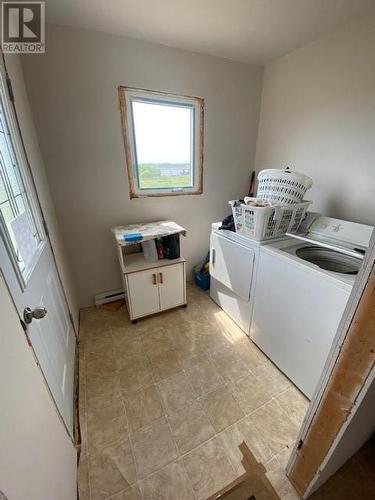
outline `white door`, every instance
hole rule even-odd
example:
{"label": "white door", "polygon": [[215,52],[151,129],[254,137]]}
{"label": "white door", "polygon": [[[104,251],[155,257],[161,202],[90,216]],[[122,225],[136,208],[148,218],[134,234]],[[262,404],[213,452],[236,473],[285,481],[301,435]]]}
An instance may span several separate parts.
{"label": "white door", "polygon": [[254,251],[248,248],[226,238],[213,233],[211,234],[210,265],[210,273],[214,278],[227,287],[237,295],[245,300],[249,300],[254,261]]}
{"label": "white door", "polygon": [[130,307],[132,318],[136,318],[160,311],[157,273],[157,269],[151,269],[149,270],[132,273],[126,275],[128,286],[128,296],[130,303]]}
{"label": "white door", "polygon": [[159,276],[159,284],[160,306],[161,310],[176,307],[185,303],[184,290],[184,275],[183,268],[184,264],[179,264],[162,267],[158,269]]}
{"label": "white door", "polygon": [[[27,166],[27,160],[25,156],[15,119],[14,112],[7,93],[5,82],[5,76],[1,67],[0,84],[0,266],[20,317],[58,410],[62,417],[69,432],[73,435],[73,394],[74,372],[75,336],[57,273],[49,244],[44,230],[36,196]],[[23,316],[28,307],[30,314]]]}

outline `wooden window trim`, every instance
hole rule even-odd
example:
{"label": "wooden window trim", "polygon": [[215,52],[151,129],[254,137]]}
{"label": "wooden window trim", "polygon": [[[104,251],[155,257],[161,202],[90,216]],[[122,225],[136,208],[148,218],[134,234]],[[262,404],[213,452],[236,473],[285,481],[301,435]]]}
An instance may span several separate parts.
{"label": "wooden window trim", "polygon": [[[130,198],[154,197],[198,195],[203,193],[203,186],[204,132],[204,100],[203,98],[151,90],[119,85],[118,90],[121,124],[125,153],[126,166],[129,185]],[[196,171],[197,176],[197,180],[193,189],[179,192],[166,191],[145,193],[139,194],[134,176],[132,155],[131,150],[131,134],[128,122],[128,109],[126,98],[126,91],[135,92],[144,92],[152,96],[176,99],[187,99],[195,102],[198,110],[199,129],[198,134],[198,139],[197,143],[198,153],[197,157],[198,163]]]}

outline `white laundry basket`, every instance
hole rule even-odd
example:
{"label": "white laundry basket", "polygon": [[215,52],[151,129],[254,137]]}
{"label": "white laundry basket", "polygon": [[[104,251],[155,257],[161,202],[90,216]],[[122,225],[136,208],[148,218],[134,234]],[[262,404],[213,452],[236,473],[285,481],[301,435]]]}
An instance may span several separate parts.
{"label": "white laundry basket", "polygon": [[303,201],[303,198],[307,190],[310,189],[313,183],[312,179],[307,176],[285,168],[287,169],[266,169],[261,171],[258,175],[259,186],[258,184],[257,198],[268,200],[285,204],[299,203]]}
{"label": "white laundry basket", "polygon": [[248,206],[244,204],[238,205],[238,201],[228,201],[231,206],[236,230],[239,233],[251,239],[258,241],[262,241],[281,236],[288,232],[293,233],[297,232],[298,228],[304,217],[307,209],[311,202],[309,201],[304,201],[300,203],[264,207]]}

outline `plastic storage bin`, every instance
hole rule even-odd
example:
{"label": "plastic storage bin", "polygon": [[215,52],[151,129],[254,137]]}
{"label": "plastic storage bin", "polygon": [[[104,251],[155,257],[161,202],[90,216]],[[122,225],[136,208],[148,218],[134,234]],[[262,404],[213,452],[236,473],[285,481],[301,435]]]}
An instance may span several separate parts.
{"label": "plastic storage bin", "polygon": [[210,274],[208,273],[201,273],[199,269],[194,269],[194,280],[197,286],[198,286],[205,291],[209,290],[210,286]]}
{"label": "plastic storage bin", "polygon": [[200,265],[195,266],[193,271],[194,277],[195,282],[197,286],[206,291],[210,288],[210,279],[209,266],[210,254],[209,251],[203,263]]}
{"label": "plastic storage bin", "polygon": [[237,232],[251,239],[258,241],[262,241],[281,236],[288,232],[293,233],[297,232],[298,228],[304,217],[307,209],[311,202],[307,201],[290,205],[282,205],[263,207],[248,206],[244,204],[236,205],[237,201],[230,201],[229,204],[231,205],[236,231]]}

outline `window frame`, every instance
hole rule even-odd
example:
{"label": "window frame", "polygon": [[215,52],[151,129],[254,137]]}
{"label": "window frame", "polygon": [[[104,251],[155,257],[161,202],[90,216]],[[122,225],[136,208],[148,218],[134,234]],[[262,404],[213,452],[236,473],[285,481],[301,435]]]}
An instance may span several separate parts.
{"label": "window frame", "polygon": [[19,257],[16,252],[14,246],[7,224],[0,210],[0,237],[3,242],[16,276],[21,291],[24,291],[45,247],[47,240],[43,225],[43,220],[27,159],[20,130],[18,126],[14,108],[11,101],[8,88],[6,82],[7,78],[5,71],[4,66],[0,64],[0,99],[4,114],[4,123],[9,136],[8,140],[10,144],[11,155],[16,163],[20,182],[23,186],[25,196],[33,223],[34,228],[38,237],[37,245],[37,249],[28,265],[21,269],[19,262]]}
{"label": "window frame", "polygon": [[[129,184],[130,198],[172,196],[176,196],[198,194],[202,194],[203,190],[203,159],[204,137],[204,99],[197,97],[187,96],[170,93],[124,86],[119,86],[118,89],[120,108],[121,124],[125,150],[126,164]],[[132,109],[132,101],[137,101],[155,103],[162,103],[193,108],[194,113],[193,134],[192,146],[194,155],[192,155],[193,165],[193,186],[184,188],[141,188],[139,184],[138,164],[136,154],[136,149],[134,133],[134,123]]]}

